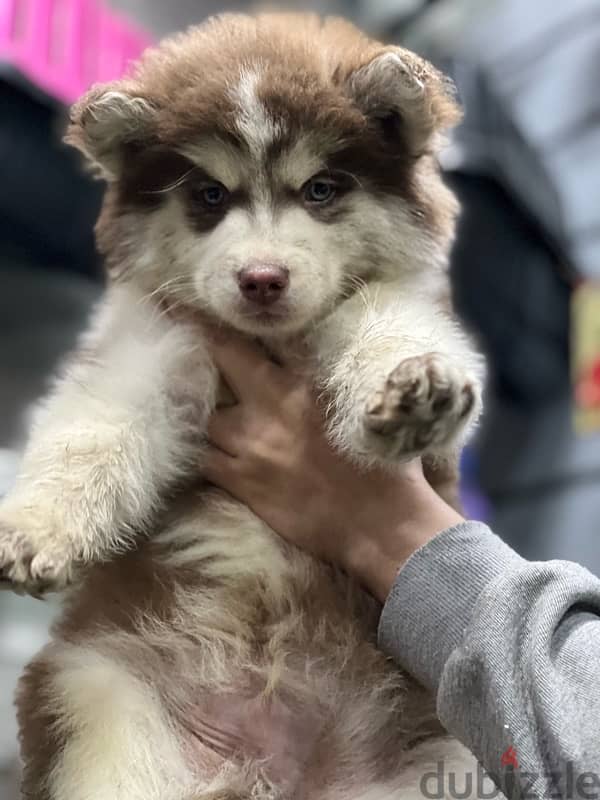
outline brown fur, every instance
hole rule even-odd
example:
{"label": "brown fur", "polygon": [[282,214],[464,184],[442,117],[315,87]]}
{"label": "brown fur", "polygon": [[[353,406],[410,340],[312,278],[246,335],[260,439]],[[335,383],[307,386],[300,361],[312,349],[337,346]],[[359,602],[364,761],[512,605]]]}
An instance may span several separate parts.
{"label": "brown fur", "polygon": [[58,715],[54,702],[49,696],[50,682],[55,670],[54,664],[47,659],[43,651],[27,667],[19,682],[16,704],[18,712],[17,716],[20,732],[21,757],[23,764],[21,791],[23,800],[53,800],[45,784],[49,773],[55,764],[65,742],[65,734],[60,732],[57,725]]}
{"label": "brown fur", "polygon": [[[146,53],[130,79],[115,84],[115,90],[146,101],[153,111],[146,119],[143,115],[114,142],[101,123],[102,115],[97,102],[112,88],[93,89],[73,110],[66,141],[94,157],[114,147],[124,171],[116,189],[109,185],[109,198],[98,227],[98,242],[110,268],[114,261],[124,262],[114,251],[114,228],[123,209],[130,205],[152,208],[161,199],[157,191],[176,180],[192,165],[174,151],[209,134],[243,151],[246,146],[236,126],[237,108],[227,89],[238,81],[241,69],[261,68],[261,79],[256,91],[275,120],[286,122],[267,154],[269,158],[290,146],[300,135],[317,136],[319,149],[331,151],[330,168],[351,171],[371,192],[404,196],[411,204],[416,220],[450,238],[457,206],[450,194],[438,191],[432,203],[432,186],[422,187],[422,182],[438,170],[428,152],[435,132],[455,124],[461,115],[445,78],[411,51],[382,46],[342,20],[305,15],[265,15],[254,18],[225,15],[161,44],[160,50]],[[416,109],[398,113],[390,105],[377,105],[354,76],[376,57],[388,52],[400,53],[407,66],[424,82],[425,95]],[[320,62],[314,59],[315,51],[321,54]]]}
{"label": "brown fur", "polygon": [[[411,764],[411,751],[422,742],[445,735],[434,712],[433,698],[386,663],[386,657],[376,649],[374,638],[379,606],[340,571],[297,553],[293,547],[280,544],[305,563],[298,573],[299,586],[289,587],[283,607],[275,603],[263,575],[248,576],[248,587],[235,586],[236,602],[226,582],[205,577],[200,563],[175,570],[162,565],[161,559],[168,549],[148,542],[135,551],[88,570],[84,582],[67,597],[63,614],[53,630],[54,641],[30,664],[20,682],[17,703],[25,772],[21,789],[26,800],[52,800],[43,787],[69,732],[53,710],[57,701],[48,690],[57,668],[55,659],[65,645],[77,645],[103,652],[155,687],[172,719],[180,726],[182,739],[199,735],[193,730],[194,706],[203,704],[202,689],[189,684],[190,676],[183,668],[182,652],[194,660],[202,658],[202,640],[196,641],[187,616],[182,616],[178,592],[193,592],[200,607],[205,596],[212,596],[216,607],[228,607],[235,618],[235,640],[226,644],[234,662],[246,648],[254,669],[240,679],[242,695],[260,690],[265,709],[271,700],[287,699],[301,720],[313,703],[310,693],[304,701],[287,695],[290,676],[296,674],[296,690],[304,682],[306,666],[298,654],[311,652],[313,680],[330,680],[322,668],[334,643],[352,653],[352,659],[338,664],[335,677],[335,692],[352,692],[355,703],[385,709],[380,729],[365,728],[364,741],[357,730],[352,744],[339,739],[332,723],[336,713],[336,694],[331,694],[331,707],[322,699],[312,727],[323,730],[305,766],[304,791],[318,793],[325,781],[344,782],[351,749],[360,745],[365,760],[377,766],[378,781],[393,779],[400,763]],[[213,749],[201,740],[194,756],[217,772],[223,757],[236,760],[236,754],[226,750],[216,758]],[[283,664],[270,663],[274,652],[289,652],[283,681]],[[371,680],[386,673],[388,683],[374,694]],[[171,648],[161,648],[164,625],[171,633]],[[196,502],[210,508],[210,500],[205,491]],[[229,789],[224,796],[231,800],[236,795]],[[331,763],[339,765],[332,775]],[[109,638],[118,633],[120,640]],[[203,793],[202,800],[212,797]]]}
{"label": "brown fur", "polygon": [[[351,76],[378,55],[398,48],[387,48],[365,36],[353,26],[339,19],[321,20],[318,16],[303,15],[263,15],[256,18],[228,15],[213,18],[206,24],[161,44],[160,52],[148,51],[139,64],[132,78],[118,88],[150,102],[154,113],[145,130],[136,132],[137,142],[146,146],[155,142],[177,147],[186,142],[195,142],[202,134],[215,132],[243,147],[235,123],[237,110],[233,101],[228,102],[226,88],[240,73],[240,66],[260,65],[265,71],[258,91],[270,108],[305,129],[318,132],[324,140],[336,141],[362,133],[367,123],[356,107],[371,100],[367,97],[352,97],[347,89]],[[421,148],[434,130],[450,127],[458,121],[460,113],[443,76],[412,52],[403,50],[402,57],[426,84],[427,96],[417,138]],[[73,110],[69,142],[86,149],[84,132],[94,111],[94,97],[106,92],[105,87],[90,93]],[[322,52],[321,63],[314,63],[314,52]],[[378,113],[386,109],[368,107],[369,112]],[[296,75],[296,81],[290,85],[289,75]]]}

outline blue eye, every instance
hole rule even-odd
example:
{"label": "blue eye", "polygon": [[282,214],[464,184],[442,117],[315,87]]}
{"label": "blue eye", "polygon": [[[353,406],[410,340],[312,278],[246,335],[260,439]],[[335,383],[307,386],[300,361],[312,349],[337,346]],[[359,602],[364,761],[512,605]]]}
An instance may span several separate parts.
{"label": "blue eye", "polygon": [[222,205],[227,198],[227,190],[220,184],[212,184],[205,187],[202,191],[202,198],[205,204],[210,207],[218,207]]}
{"label": "blue eye", "polygon": [[317,204],[322,204],[328,202],[335,196],[336,192],[335,184],[324,179],[313,179],[306,185],[304,194],[306,202]]}

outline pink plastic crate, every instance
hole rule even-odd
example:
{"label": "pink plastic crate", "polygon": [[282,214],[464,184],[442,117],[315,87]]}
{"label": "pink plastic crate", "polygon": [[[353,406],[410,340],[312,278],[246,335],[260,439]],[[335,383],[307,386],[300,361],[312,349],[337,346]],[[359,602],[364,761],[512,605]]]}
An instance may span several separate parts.
{"label": "pink plastic crate", "polygon": [[20,72],[31,82],[56,99],[70,104],[94,83],[119,78],[125,71],[130,61],[136,59],[152,41],[148,34],[98,0],[0,0],[0,61],[6,62]]}

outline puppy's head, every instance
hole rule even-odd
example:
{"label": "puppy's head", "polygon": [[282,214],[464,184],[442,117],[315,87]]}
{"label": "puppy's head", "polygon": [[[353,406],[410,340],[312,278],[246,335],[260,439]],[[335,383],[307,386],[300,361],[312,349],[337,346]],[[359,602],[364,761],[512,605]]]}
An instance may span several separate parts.
{"label": "puppy's head", "polygon": [[114,278],[135,280],[146,290],[200,308],[250,334],[263,335],[299,331],[366,279],[443,264],[452,233],[455,204],[439,179],[435,157],[440,132],[456,122],[459,114],[447,82],[435,69],[410,52],[371,41],[348,23],[305,15],[225,16],[163,43],[145,55],[131,78],[92,89],[73,109],[67,141],[81,149],[109,184],[98,232],[99,244]]}

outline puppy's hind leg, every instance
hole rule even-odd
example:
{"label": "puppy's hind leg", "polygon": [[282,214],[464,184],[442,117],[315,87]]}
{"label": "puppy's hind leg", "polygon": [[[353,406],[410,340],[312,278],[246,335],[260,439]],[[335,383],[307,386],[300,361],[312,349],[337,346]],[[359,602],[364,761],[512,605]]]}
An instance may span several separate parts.
{"label": "puppy's hind leg", "polygon": [[20,732],[21,756],[23,761],[23,774],[21,784],[21,795],[24,800],[52,800],[48,784],[49,775],[58,758],[65,739],[58,731],[59,718],[55,708],[46,692],[53,673],[53,668],[46,659],[38,656],[27,668],[19,683],[16,702],[17,704]]}
{"label": "puppy's hind leg", "polygon": [[185,762],[178,739],[151,688],[135,678],[123,666],[87,647],[62,645],[58,651],[51,644],[27,669],[19,685],[17,700],[24,774],[22,793],[23,800],[186,800],[192,797],[198,784]]}

